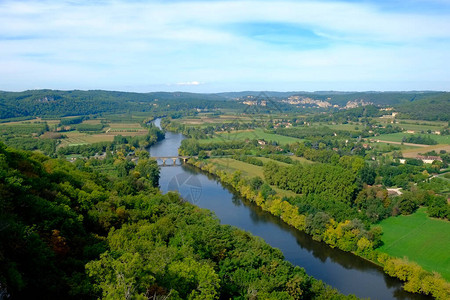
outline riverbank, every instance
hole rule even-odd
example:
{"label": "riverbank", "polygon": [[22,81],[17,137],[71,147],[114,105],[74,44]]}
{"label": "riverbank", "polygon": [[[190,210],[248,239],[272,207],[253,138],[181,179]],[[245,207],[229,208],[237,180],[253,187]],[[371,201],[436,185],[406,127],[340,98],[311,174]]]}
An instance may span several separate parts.
{"label": "riverbank", "polygon": [[[418,265],[399,258],[392,257],[385,253],[378,251],[370,240],[364,237],[354,241],[355,237],[339,235],[345,226],[349,226],[351,221],[331,224],[327,228],[324,235],[319,240],[323,241],[331,247],[335,247],[351,253],[382,267],[385,273],[390,276],[398,278],[404,282],[404,289],[409,292],[430,295],[438,299],[450,299],[450,284],[443,279],[439,274],[427,272]],[[240,196],[254,203],[263,210],[268,212],[294,228],[304,232],[306,228],[307,216],[299,214],[297,207],[282,199],[279,195],[273,194],[268,195],[266,191],[255,190],[251,185],[248,179],[242,178],[238,171],[230,174],[218,168],[213,164],[198,160],[191,159],[188,163],[218,177],[222,183],[226,184],[233,188]]]}

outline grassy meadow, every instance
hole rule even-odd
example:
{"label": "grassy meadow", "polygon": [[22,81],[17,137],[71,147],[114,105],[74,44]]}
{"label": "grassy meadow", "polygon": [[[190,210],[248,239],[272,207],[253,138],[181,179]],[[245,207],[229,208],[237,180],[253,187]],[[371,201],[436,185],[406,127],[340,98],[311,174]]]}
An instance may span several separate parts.
{"label": "grassy meadow", "polygon": [[450,222],[427,217],[426,208],[421,208],[412,215],[392,217],[382,221],[380,225],[382,226],[384,232],[382,238],[384,244],[379,250],[393,256],[402,258],[406,257],[411,261],[415,262],[422,266],[425,270],[439,272],[445,279],[450,281]]}

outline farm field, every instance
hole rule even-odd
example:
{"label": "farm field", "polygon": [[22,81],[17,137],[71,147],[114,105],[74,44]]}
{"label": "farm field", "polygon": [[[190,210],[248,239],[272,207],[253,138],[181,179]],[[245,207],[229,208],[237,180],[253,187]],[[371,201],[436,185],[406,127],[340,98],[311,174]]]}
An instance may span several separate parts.
{"label": "farm field", "polygon": [[104,115],[104,119],[109,122],[114,123],[132,123],[141,122],[145,120],[149,117],[148,113],[144,112],[133,112],[133,114],[122,114]]}
{"label": "farm field", "polygon": [[100,124],[102,120],[100,119],[91,119],[89,120],[85,120],[81,123],[86,124],[94,125],[96,124]]}
{"label": "farm field", "polygon": [[[316,123],[312,125],[320,127],[324,126],[328,127],[332,129],[339,130],[355,132],[362,130],[364,127],[364,125],[354,124],[337,124],[333,125],[323,124],[316,124]],[[359,129],[356,129],[357,128]]]}
{"label": "farm field", "polygon": [[106,133],[107,132],[111,133],[116,132],[119,134],[122,132],[127,132],[127,136],[128,135],[130,135],[128,133],[137,132],[141,132],[146,133],[147,131],[146,129],[142,127],[139,123],[110,123],[109,125],[108,123],[104,129]]}
{"label": "farm field", "polygon": [[[400,150],[403,152],[404,150],[415,149],[422,149],[425,147],[420,147],[408,145],[403,144],[395,142],[391,143],[387,142],[377,142],[373,141],[375,142],[368,142],[369,145],[375,149],[383,151],[387,151],[394,150],[390,148],[394,148],[397,150],[395,151]],[[424,151],[422,150],[421,150],[422,152]]]}
{"label": "farm field", "polygon": [[422,131],[426,132],[428,130],[435,131],[439,131],[441,130],[446,126],[442,125],[430,125],[432,124],[423,125],[406,123],[397,123],[399,124],[395,124],[395,125],[405,129],[406,130],[412,130],[420,134],[421,130]]}
{"label": "farm field", "polygon": [[429,218],[426,213],[426,208],[420,208],[417,212],[412,215],[392,217],[385,220],[380,223],[383,229],[383,233],[382,240],[385,244],[379,250],[393,256],[402,258],[406,257],[422,266],[425,270],[439,272],[446,280],[450,280],[450,239],[447,238],[450,236],[450,222],[436,219]]}
{"label": "farm field", "polygon": [[[249,178],[258,176],[264,179],[263,171],[263,167],[250,164],[229,158],[214,158],[208,160],[220,167],[219,168],[228,172],[233,172],[239,170],[243,176]],[[274,186],[271,186],[274,191],[276,191],[279,195],[289,197],[296,196],[297,194],[291,191],[283,190],[278,188]],[[268,158],[264,158],[258,157],[260,159],[264,162],[272,161],[281,165],[288,165],[288,164],[281,162],[276,161]]]}
{"label": "farm field", "polygon": [[[53,139],[57,136],[63,135],[67,138],[61,138],[58,147],[84,145],[98,142],[113,141],[115,135],[131,136],[144,135],[147,133],[147,129],[143,127],[137,122],[130,122],[126,123],[120,122],[117,123],[113,122],[108,124],[100,131],[93,133],[76,131],[59,132],[49,131],[39,137],[43,139]],[[0,123],[0,133],[5,132],[12,133],[18,136],[29,137],[39,135],[43,130],[45,123],[48,124],[50,129],[55,128],[60,122],[60,120],[43,120],[39,118],[30,120]],[[81,124],[92,125],[100,124],[101,120],[100,119],[84,120]]]}
{"label": "farm field", "polygon": [[[401,133],[384,134],[374,137],[373,138],[373,139],[385,141],[398,142],[402,142],[402,138],[405,136],[410,136],[411,134],[401,132]],[[437,141],[439,145],[440,144],[443,144],[450,145],[450,136],[444,136],[432,134],[422,134],[422,136],[428,136]]]}
{"label": "farm field", "polygon": [[[71,131],[62,133],[68,137],[64,139],[61,139],[61,143],[58,147],[70,146],[74,146],[94,143],[99,142],[109,142],[114,140],[114,136],[118,135],[129,136],[144,135],[148,132],[145,128],[141,127],[139,123],[110,123],[105,127],[101,133],[87,133],[76,131]],[[94,120],[83,121],[83,124],[92,124],[92,125],[100,123],[100,121]]]}
{"label": "farm field", "polygon": [[300,139],[269,133],[265,133],[263,129],[257,128],[259,129],[251,130],[234,131],[230,133],[219,133],[212,139],[199,140],[199,142],[204,143],[212,142],[229,141],[243,140],[250,139],[250,140],[255,139],[263,139],[266,141],[275,141],[281,145],[291,143],[298,142],[302,140]]}
{"label": "farm field", "polygon": [[405,129],[403,130],[413,130],[417,132],[415,133],[420,133],[421,131],[425,131],[429,130],[434,131],[439,131],[443,129],[447,124],[448,123],[439,121],[407,120],[396,120],[395,124],[390,123],[392,119],[377,119],[377,123],[378,122],[382,124],[387,125],[389,124],[395,127],[397,126],[403,128]]}
{"label": "farm field", "polygon": [[417,148],[404,150],[402,152],[403,156],[407,158],[414,158],[421,154],[419,153],[424,153],[429,152],[435,150],[433,151],[439,152],[440,150],[444,150],[448,152],[450,152],[450,145],[432,145],[434,146],[429,146],[421,148]]}
{"label": "farm field", "polygon": [[180,123],[188,125],[202,125],[207,126],[213,124],[220,124],[234,122],[239,121],[243,122],[247,122],[251,121],[251,117],[245,117],[234,115],[221,115],[217,116],[207,115],[202,115],[195,118],[185,118],[181,120],[180,119]]}
{"label": "farm field", "polygon": [[400,119],[402,120],[397,120],[399,126],[406,128],[409,127],[413,130],[415,127],[419,130],[424,130],[431,129],[438,127],[443,128],[448,125],[448,122],[442,121],[432,121],[418,120],[404,119]]}
{"label": "farm field", "polygon": [[46,122],[49,126],[52,125],[59,124],[60,121],[58,120],[44,119],[38,118],[34,118],[36,119],[32,119],[20,121],[10,121],[10,122],[5,120],[5,122],[1,123],[0,122],[0,126],[3,125],[28,125],[37,123],[41,123]]}
{"label": "farm field", "polygon": [[91,134],[83,133],[76,131],[72,131],[70,132],[64,132],[64,135],[68,136],[67,137],[67,138],[61,140],[59,147],[71,146],[75,146],[94,143],[99,142],[106,142],[113,141],[114,137],[114,135],[110,134]]}

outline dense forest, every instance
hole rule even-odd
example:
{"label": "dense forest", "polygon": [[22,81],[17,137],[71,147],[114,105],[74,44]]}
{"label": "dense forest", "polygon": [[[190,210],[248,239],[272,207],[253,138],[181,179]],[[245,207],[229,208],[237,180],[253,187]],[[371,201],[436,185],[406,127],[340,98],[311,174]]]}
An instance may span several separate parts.
{"label": "dense forest", "polygon": [[398,106],[398,109],[401,114],[403,118],[418,119],[427,120],[450,121],[450,97],[447,92],[446,94],[437,95],[428,99],[423,99],[401,105]]}
{"label": "dense forest", "polygon": [[203,94],[179,93],[137,93],[125,92],[103,91],[99,90],[93,91],[83,91],[77,90],[69,91],[47,90],[33,90],[21,92],[0,92],[0,119],[32,117],[59,117],[70,116],[108,114],[132,112],[142,112],[155,113],[160,115],[171,114],[174,112],[186,112],[197,108],[202,109],[213,109],[219,107],[239,107],[239,103],[228,101],[224,98],[215,95]]}

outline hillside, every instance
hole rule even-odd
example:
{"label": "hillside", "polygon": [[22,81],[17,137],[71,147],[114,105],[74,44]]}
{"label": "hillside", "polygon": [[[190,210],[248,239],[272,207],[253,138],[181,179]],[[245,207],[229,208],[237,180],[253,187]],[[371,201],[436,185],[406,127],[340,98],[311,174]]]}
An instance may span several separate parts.
{"label": "hillside", "polygon": [[[219,96],[207,94],[197,94],[176,92],[172,93],[161,92],[151,93],[137,93],[95,90],[91,91],[85,91],[75,90],[69,91],[47,90],[33,90],[21,92],[0,92],[0,119],[16,118],[21,117],[62,117],[70,115],[92,115],[106,113],[110,114],[117,113],[122,113],[131,111],[136,112],[157,112],[163,115],[169,106],[173,112],[174,109],[181,111],[196,108],[212,108],[225,106],[226,99]],[[231,106],[234,104],[229,102],[226,106]]]}
{"label": "hillside", "polygon": [[429,98],[417,100],[412,102],[403,104],[398,106],[397,109],[401,114],[402,118],[436,121],[450,121],[450,96],[447,92],[446,94],[437,95]]}
{"label": "hillside", "polygon": [[[287,112],[299,111],[306,112],[304,105],[290,105],[288,99],[293,97],[307,103],[306,108],[322,109],[330,109],[336,104],[340,109],[358,106],[364,104],[372,104],[378,106],[397,106],[403,117],[430,120],[448,120],[450,103],[450,93],[444,92],[315,92],[260,92],[254,91],[207,94],[176,92],[164,92],[138,93],[96,90],[88,91],[73,90],[69,91],[47,90],[33,90],[21,92],[0,92],[0,119],[43,117],[62,117],[72,115],[92,115],[134,112],[145,112],[151,114],[163,115],[170,111],[195,111],[197,109],[236,108],[247,107],[242,103],[248,100],[253,101],[262,98],[268,98],[272,101],[277,102],[277,108]],[[308,103],[320,103],[325,105],[310,105]]]}

